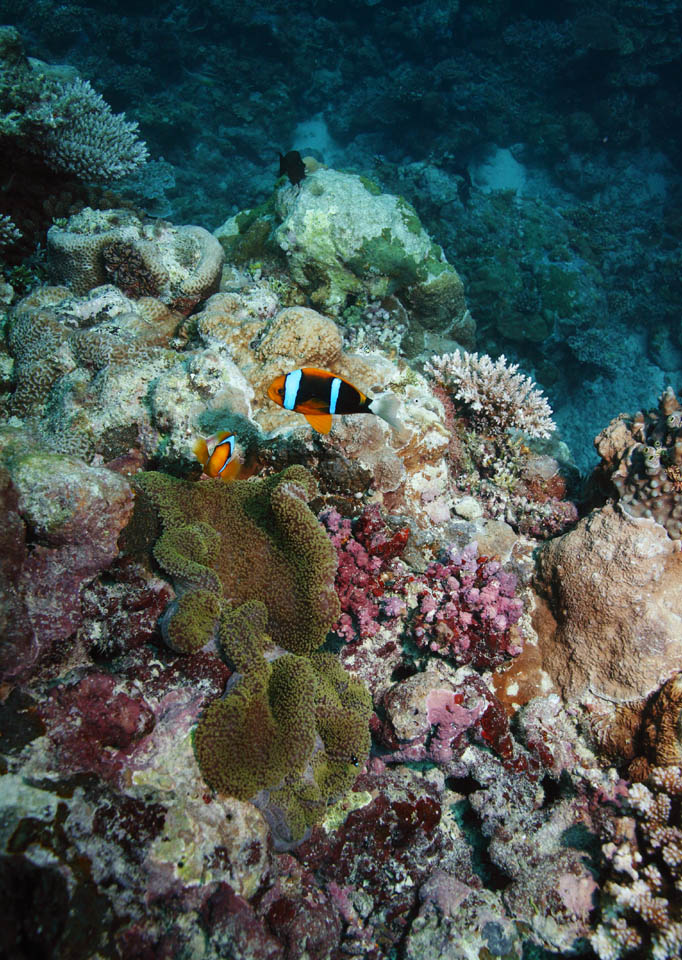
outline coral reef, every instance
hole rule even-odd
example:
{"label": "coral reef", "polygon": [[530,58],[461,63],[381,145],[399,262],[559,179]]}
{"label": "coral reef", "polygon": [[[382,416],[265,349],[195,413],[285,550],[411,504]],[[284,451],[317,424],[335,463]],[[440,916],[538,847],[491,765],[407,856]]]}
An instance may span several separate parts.
{"label": "coral reef", "polygon": [[632,517],[612,505],[594,511],[571,531],[543,546],[538,555],[538,580],[547,597],[555,620],[542,626],[541,641],[544,663],[559,687],[567,694],[577,695],[587,691],[616,700],[631,700],[649,695],[682,666],[682,652],[680,614],[682,607],[682,555],[661,525],[650,519]]}
{"label": "coral reef", "polygon": [[472,414],[479,427],[486,428],[493,433],[507,432],[510,428],[520,430],[533,437],[544,438],[549,437],[555,428],[549,403],[542,395],[530,378],[518,373],[518,364],[508,364],[503,354],[494,362],[489,356],[461,351],[433,357],[426,365],[426,370],[438,384],[464,405]]}
{"label": "coral reef", "polygon": [[657,409],[645,412],[640,411],[632,417],[622,414],[613,420],[595,439],[595,446],[602,462],[595,470],[595,478],[611,493],[615,494],[623,508],[634,517],[650,517],[665,527],[670,537],[677,540],[682,539],[682,409],[672,388],[668,387],[660,397]]}
{"label": "coral reef", "polygon": [[210,641],[219,609],[226,604],[240,604],[253,599],[266,603],[268,610],[268,631],[276,644],[293,653],[310,654],[324,642],[328,629],[338,616],[339,606],[333,586],[337,556],[324,531],[306,503],[315,495],[315,482],[304,468],[292,467],[282,473],[265,478],[228,483],[213,479],[195,483],[155,472],[137,476],[136,484],[158,509],[164,529],[154,548],[155,556],[182,592],[169,614],[165,629],[173,646],[186,653],[200,648]]}
{"label": "coral reef", "polygon": [[601,912],[600,923],[590,937],[591,945],[601,960],[616,960],[621,957],[644,956],[662,960],[674,960],[682,949],[682,915],[680,911],[680,895],[682,855],[682,829],[680,825],[682,794],[682,772],[679,766],[654,767],[646,784],[636,783],[629,787],[621,805],[621,816],[610,822],[607,842],[602,847],[602,854],[611,874],[601,890],[600,901]]}

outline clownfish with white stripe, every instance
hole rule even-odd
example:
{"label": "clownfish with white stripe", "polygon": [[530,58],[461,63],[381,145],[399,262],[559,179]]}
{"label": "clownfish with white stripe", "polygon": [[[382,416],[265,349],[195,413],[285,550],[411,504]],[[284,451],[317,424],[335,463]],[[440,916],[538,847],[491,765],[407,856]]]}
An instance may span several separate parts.
{"label": "clownfish with white stripe", "polygon": [[347,380],[331,372],[311,367],[306,367],[278,376],[268,388],[268,395],[271,400],[285,409],[301,413],[316,431],[325,434],[331,430],[332,415],[363,413],[371,413],[384,420],[396,430],[402,430],[403,426],[396,416],[400,401],[392,394],[386,392],[372,400]]}
{"label": "clownfish with white stripe", "polygon": [[192,449],[194,454],[202,465],[204,474],[209,477],[227,481],[235,479],[239,474],[242,464],[235,452],[235,435],[226,431],[222,431],[211,437],[205,439],[201,437],[195,441]]}

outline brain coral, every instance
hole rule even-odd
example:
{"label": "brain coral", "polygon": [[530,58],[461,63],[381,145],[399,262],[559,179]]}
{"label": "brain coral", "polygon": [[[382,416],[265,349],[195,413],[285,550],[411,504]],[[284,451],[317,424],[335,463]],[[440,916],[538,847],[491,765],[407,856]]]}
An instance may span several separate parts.
{"label": "brain coral", "polygon": [[660,397],[658,409],[638,413],[633,417],[619,415],[595,440],[595,445],[603,461],[598,470],[608,479],[620,498],[620,503],[628,513],[638,517],[650,517],[665,527],[670,537],[676,540],[682,539],[682,410],[673,390],[669,386]]}
{"label": "brain coral", "polygon": [[236,670],[225,697],[212,703],[199,723],[195,737],[195,747],[200,768],[210,787],[243,800],[255,798],[271,824],[276,842],[296,842],[324,812],[327,802],[349,788],[369,753],[371,700],[365,688],[347,674],[333,656],[319,653],[310,658],[287,654],[272,660],[264,656],[271,639],[266,635],[268,612],[263,602],[251,601],[221,617],[220,637],[224,653]]}
{"label": "brain coral", "polygon": [[306,504],[316,493],[316,483],[303,467],[295,466],[271,477],[228,483],[210,480],[194,483],[159,473],[147,473],[137,478],[137,483],[158,509],[164,529],[153,551],[160,564],[173,578],[180,591],[177,610],[169,611],[166,624],[167,636],[172,645],[183,651],[197,650],[211,639],[219,607],[226,603],[239,604],[252,600],[264,601],[269,612],[268,631],[278,645],[296,654],[310,654],[322,644],[331,625],[341,612],[334,586],[336,555],[325,531]]}
{"label": "brain coral", "polygon": [[124,210],[97,211],[87,208],[70,218],[64,227],[54,225],[49,229],[47,248],[49,269],[53,278],[69,285],[76,294],[85,294],[92,288],[108,282],[114,284],[127,295],[135,299],[144,296],[155,297],[169,306],[186,314],[199,302],[217,290],[224,258],[222,246],[209,232],[198,226],[176,226],[161,220],[143,222],[131,212]]}

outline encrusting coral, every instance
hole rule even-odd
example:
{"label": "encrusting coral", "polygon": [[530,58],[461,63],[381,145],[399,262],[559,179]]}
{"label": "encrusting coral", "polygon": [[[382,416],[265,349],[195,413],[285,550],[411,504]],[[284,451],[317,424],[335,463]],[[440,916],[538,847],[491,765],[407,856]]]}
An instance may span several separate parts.
{"label": "encrusting coral", "polygon": [[331,654],[316,654],[309,658],[290,654],[265,658],[271,639],[266,635],[268,612],[264,604],[253,600],[222,616],[220,624],[220,640],[225,657],[236,668],[225,697],[212,703],[200,721],[195,736],[195,747],[201,771],[212,788],[237,798],[254,800],[271,824],[277,844],[300,841],[306,829],[321,817],[329,801],[349,789],[369,754],[371,699],[365,689],[345,671]]}
{"label": "encrusting coral", "polygon": [[176,609],[169,611],[166,624],[167,637],[176,649],[187,652],[202,648],[212,638],[218,609],[252,600],[265,601],[269,612],[268,632],[279,646],[296,654],[310,654],[324,642],[328,630],[339,614],[339,603],[333,584],[336,567],[336,554],[322,527],[307,505],[317,488],[310,474],[302,467],[295,466],[268,478],[228,483],[213,479],[195,483],[158,473],[141,474],[135,481],[158,509],[164,530],[154,549],[158,562],[171,576],[180,592]]}
{"label": "encrusting coral", "polygon": [[432,357],[425,368],[438,384],[460,401],[471,411],[475,422],[494,433],[503,433],[510,429],[520,430],[533,437],[543,438],[549,437],[555,428],[549,403],[530,378],[518,373],[518,364],[508,364],[503,354],[494,362],[489,356],[461,351]]}

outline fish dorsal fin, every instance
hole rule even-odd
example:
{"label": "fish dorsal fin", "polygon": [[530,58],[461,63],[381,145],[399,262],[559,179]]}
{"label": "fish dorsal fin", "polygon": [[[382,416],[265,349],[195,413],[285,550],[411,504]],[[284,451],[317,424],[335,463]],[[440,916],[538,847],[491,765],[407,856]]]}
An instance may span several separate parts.
{"label": "fish dorsal fin", "polygon": [[327,434],[330,432],[332,424],[332,416],[328,413],[319,414],[305,413],[304,416],[311,426],[318,432],[323,434]]}

